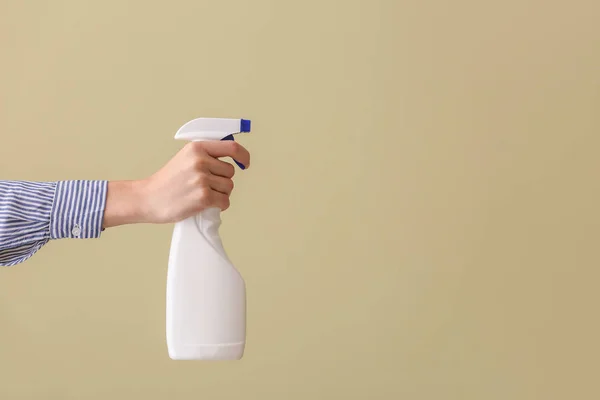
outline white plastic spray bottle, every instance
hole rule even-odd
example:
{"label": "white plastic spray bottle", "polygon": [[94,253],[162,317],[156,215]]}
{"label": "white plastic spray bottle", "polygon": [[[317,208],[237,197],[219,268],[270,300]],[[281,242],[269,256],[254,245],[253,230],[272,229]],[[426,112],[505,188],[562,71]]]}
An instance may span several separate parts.
{"label": "white plastic spray bottle", "polygon": [[[225,251],[219,233],[221,221],[220,208],[209,208],[198,214],[175,224],[170,250],[167,280],[166,328],[168,353],[172,360],[237,360],[242,358],[245,346],[246,324],[246,301],[245,284],[241,276],[232,264]],[[216,140],[233,140],[233,135],[242,132],[250,132],[250,121],[242,119],[200,118],[190,121],[181,127],[175,135],[175,139],[195,141]],[[242,169],[245,167],[236,161]]]}

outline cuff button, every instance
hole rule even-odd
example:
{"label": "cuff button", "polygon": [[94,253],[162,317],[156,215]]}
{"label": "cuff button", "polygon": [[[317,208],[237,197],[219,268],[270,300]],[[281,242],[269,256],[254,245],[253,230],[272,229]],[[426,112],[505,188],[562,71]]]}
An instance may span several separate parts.
{"label": "cuff button", "polygon": [[72,232],[73,236],[78,237],[79,237],[81,233],[81,229],[79,225],[77,224],[75,224],[72,230]]}

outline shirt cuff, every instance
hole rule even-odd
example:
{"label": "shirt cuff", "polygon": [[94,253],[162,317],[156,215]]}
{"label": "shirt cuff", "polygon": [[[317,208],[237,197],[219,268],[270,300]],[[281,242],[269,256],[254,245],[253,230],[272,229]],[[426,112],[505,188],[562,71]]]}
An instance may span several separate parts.
{"label": "shirt cuff", "polygon": [[77,238],[83,239],[100,237],[103,230],[102,225],[106,203],[107,186],[108,182],[101,180],[71,180],[57,182],[50,219],[50,239]]}

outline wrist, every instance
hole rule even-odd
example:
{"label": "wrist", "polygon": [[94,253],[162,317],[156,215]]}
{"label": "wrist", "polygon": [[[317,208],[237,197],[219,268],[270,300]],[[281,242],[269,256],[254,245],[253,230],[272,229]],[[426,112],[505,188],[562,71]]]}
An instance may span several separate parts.
{"label": "wrist", "polygon": [[144,186],[143,181],[131,180],[126,181],[108,181],[106,205],[103,221],[103,228],[108,228],[121,225],[141,223],[147,222],[148,216],[146,197],[144,193]]}

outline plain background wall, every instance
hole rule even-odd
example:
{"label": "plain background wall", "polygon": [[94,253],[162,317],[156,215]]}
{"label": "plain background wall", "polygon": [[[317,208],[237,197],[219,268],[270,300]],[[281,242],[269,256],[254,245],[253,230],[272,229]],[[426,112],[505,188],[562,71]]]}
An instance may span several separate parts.
{"label": "plain background wall", "polygon": [[222,235],[230,255],[246,279],[248,290],[248,343],[244,360],[230,363],[173,362],[168,359],[165,342],[165,278],[172,226],[129,226],[107,230],[100,240],[52,242],[25,264],[0,271],[0,398],[5,399],[534,399],[597,398],[600,321],[600,187],[598,153],[600,137],[600,7],[596,1],[280,1],[5,1],[0,1],[0,179],[136,179],[154,172],[183,145],[172,138],[179,125],[198,116],[241,117],[253,119],[253,132],[240,140],[252,151],[253,167],[237,174],[231,209],[223,215]]}

